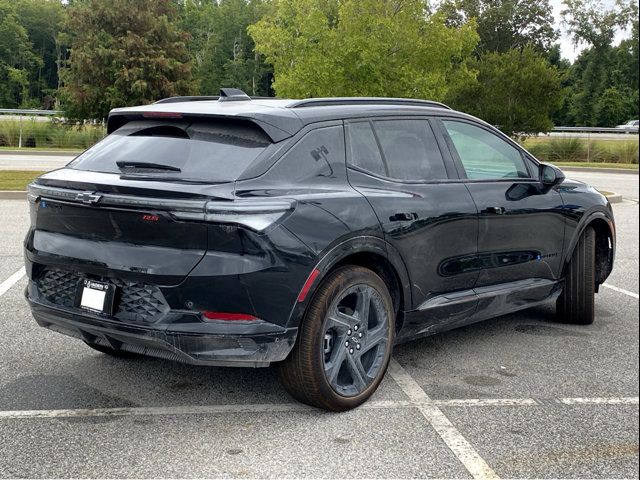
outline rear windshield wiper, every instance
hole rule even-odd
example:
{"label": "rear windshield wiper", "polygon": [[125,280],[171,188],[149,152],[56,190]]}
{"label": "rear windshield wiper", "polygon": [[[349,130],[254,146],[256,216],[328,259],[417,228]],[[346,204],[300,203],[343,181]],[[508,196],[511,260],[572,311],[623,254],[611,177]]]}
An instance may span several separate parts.
{"label": "rear windshield wiper", "polygon": [[116,164],[120,169],[136,168],[154,170],[181,172],[180,168],[170,165],[154,163],[147,162],[129,161],[117,161]]}

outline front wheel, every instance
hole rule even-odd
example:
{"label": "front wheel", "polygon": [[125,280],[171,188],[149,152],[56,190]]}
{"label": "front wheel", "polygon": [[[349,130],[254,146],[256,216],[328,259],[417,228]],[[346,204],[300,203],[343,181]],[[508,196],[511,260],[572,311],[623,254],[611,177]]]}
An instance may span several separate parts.
{"label": "front wheel", "polygon": [[391,297],[384,281],[372,271],[362,267],[344,266],[329,274],[319,287],[307,310],[299,331],[297,342],[288,358],[277,366],[279,378],[284,387],[297,399],[304,403],[332,411],[342,411],[354,408],[366,401],[378,387],[386,371],[391,355],[395,329],[395,316]]}
{"label": "front wheel", "polygon": [[579,239],[567,268],[564,288],[556,303],[556,309],[558,320],[566,323],[587,325],[593,323],[595,318],[595,258],[596,252],[595,248],[596,234],[593,228],[587,227]]}

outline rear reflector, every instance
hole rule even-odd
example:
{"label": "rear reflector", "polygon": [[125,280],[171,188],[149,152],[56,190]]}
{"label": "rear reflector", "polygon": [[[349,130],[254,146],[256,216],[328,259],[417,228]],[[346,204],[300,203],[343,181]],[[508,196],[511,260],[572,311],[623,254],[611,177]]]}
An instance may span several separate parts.
{"label": "rear reflector", "polygon": [[255,321],[260,319],[252,315],[247,314],[235,313],[219,312],[203,311],[202,314],[205,319],[210,320],[235,321]]}
{"label": "rear reflector", "polygon": [[145,118],[182,118],[182,113],[178,112],[143,112],[142,116]]}
{"label": "rear reflector", "polygon": [[321,273],[318,269],[314,269],[309,276],[299,294],[298,298],[298,302],[302,302],[305,300],[310,288],[319,274]]}

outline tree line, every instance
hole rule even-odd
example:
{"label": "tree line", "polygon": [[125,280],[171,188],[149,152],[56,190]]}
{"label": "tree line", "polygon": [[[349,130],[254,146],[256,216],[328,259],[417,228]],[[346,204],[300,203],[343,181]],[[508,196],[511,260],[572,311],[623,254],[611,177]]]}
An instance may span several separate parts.
{"label": "tree line", "polygon": [[[220,87],[233,86],[255,96],[305,97],[314,96],[383,96],[425,98],[442,101],[487,120],[511,134],[547,131],[554,125],[612,126],[638,116],[638,6],[634,0],[617,0],[611,8],[596,0],[563,0],[562,22],[576,44],[585,47],[573,63],[561,57],[550,0],[444,0],[436,4],[421,0],[71,0],[0,0],[0,108],[61,108],[71,120],[103,119],[111,108],[147,103],[173,95],[216,95]],[[626,39],[614,46],[616,33],[626,31]]]}

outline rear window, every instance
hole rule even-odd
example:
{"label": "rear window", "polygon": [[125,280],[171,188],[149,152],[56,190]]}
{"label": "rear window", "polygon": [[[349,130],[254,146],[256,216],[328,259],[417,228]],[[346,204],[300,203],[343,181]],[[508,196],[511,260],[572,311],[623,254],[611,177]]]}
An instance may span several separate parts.
{"label": "rear window", "polygon": [[210,182],[223,182],[236,180],[241,173],[268,148],[271,143],[267,135],[258,127],[251,124],[222,122],[201,122],[134,121],[126,124],[86,151],[69,164],[69,168],[81,170],[128,175],[132,177],[156,178]]}

